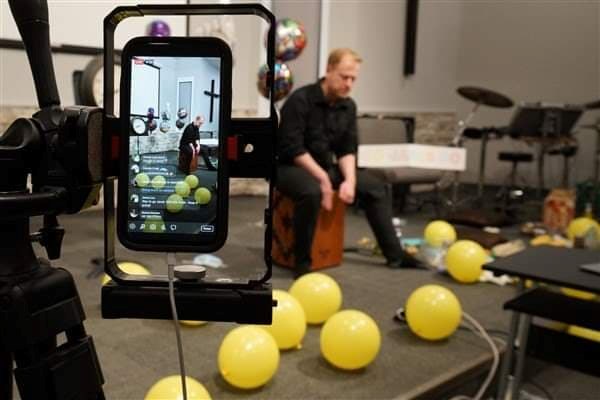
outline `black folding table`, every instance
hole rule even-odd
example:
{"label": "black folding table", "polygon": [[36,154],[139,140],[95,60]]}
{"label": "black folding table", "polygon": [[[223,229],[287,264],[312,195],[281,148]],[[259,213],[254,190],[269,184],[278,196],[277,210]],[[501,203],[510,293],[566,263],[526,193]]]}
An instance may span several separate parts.
{"label": "black folding table", "polygon": [[[579,265],[600,262],[600,251],[562,248],[547,246],[529,248],[512,256],[497,260],[482,267],[498,275],[505,274],[520,278],[517,296],[504,304],[504,309],[513,311],[506,351],[500,372],[497,396],[497,400],[517,399],[524,368],[524,364],[532,317],[536,316],[600,331],[600,302],[590,301],[568,296],[538,284],[547,283],[600,294],[600,275],[580,270]],[[600,376],[600,366],[597,362],[600,352],[600,345],[569,336],[568,341],[586,345],[575,348],[585,348],[585,354],[573,354],[569,357],[578,356],[583,359],[595,360],[589,372]],[[525,290],[525,279],[531,279],[536,283],[532,289]],[[550,351],[557,345],[550,342],[545,351]],[[560,337],[558,332],[553,340],[558,341]],[[516,360],[513,364],[513,358],[516,351]],[[511,380],[510,393],[507,393]]]}

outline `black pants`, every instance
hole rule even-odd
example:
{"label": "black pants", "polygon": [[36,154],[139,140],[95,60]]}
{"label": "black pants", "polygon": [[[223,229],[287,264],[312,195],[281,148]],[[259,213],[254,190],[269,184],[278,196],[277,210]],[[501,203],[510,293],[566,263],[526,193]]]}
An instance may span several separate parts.
{"label": "black pants", "polygon": [[[289,165],[279,165],[277,171],[277,189],[295,202],[294,224],[295,243],[294,254],[296,262],[296,270],[306,270],[311,264],[310,254],[321,202],[321,191],[317,180],[305,170],[300,167]],[[356,198],[359,204],[365,211],[369,224],[384,255],[388,261],[402,259],[403,252],[395,232],[392,222],[392,202],[391,191],[388,184],[364,170],[356,170],[357,176]],[[341,172],[336,167],[328,172],[334,188],[338,188],[343,179]]]}

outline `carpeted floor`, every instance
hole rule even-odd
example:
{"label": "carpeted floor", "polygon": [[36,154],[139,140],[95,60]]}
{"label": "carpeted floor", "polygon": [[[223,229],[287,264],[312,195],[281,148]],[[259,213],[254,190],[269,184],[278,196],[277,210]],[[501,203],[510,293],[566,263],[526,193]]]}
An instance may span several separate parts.
{"label": "carpeted floor", "polygon": [[[320,326],[309,327],[300,350],[282,352],[278,371],[269,383],[257,390],[244,391],[233,388],[220,377],[217,365],[217,355],[220,343],[235,324],[212,322],[197,328],[183,327],[182,333],[187,373],[204,384],[213,399],[375,399],[412,398],[453,379],[477,365],[489,362],[491,355],[486,343],[468,330],[458,330],[450,339],[433,343],[418,339],[402,324],[393,319],[395,310],[402,306],[411,292],[423,284],[434,283],[450,288],[458,297],[463,308],[499,337],[508,329],[509,313],[502,311],[502,303],[513,295],[513,288],[487,284],[461,285],[444,276],[423,270],[389,270],[379,257],[347,253],[341,266],[326,270],[339,284],[343,292],[343,309],[356,309],[366,312],[376,320],[382,335],[382,348],[376,360],[365,369],[355,372],[343,372],[328,365],[320,355],[319,346]],[[174,329],[170,321],[146,320],[103,320],[100,315],[100,276],[94,276],[95,267],[89,260],[102,256],[102,216],[100,211],[89,211],[73,216],[64,216],[60,220],[67,232],[61,260],[54,265],[67,267],[75,277],[87,316],[86,327],[94,339],[106,382],[104,388],[107,399],[141,399],[153,383],[163,377],[179,373]],[[231,199],[229,240],[218,254],[230,268],[209,273],[224,273],[254,276],[262,271],[262,227],[260,223],[266,199],[259,197],[236,197]],[[590,377],[567,372],[558,374],[564,382],[575,375],[574,386],[550,384],[548,390],[558,388],[554,398],[583,398],[595,392],[598,381]],[[165,256],[154,253],[137,253],[119,248],[117,255],[118,260],[134,260],[146,265],[156,274],[166,274]],[[361,238],[371,234],[364,216],[349,209],[346,219],[346,245],[353,245]],[[403,229],[404,236],[420,236],[429,216],[422,214],[406,214],[408,224]],[[273,267],[273,288],[287,290],[293,281],[291,271]],[[557,368],[545,367],[535,372],[538,382],[555,381]]]}

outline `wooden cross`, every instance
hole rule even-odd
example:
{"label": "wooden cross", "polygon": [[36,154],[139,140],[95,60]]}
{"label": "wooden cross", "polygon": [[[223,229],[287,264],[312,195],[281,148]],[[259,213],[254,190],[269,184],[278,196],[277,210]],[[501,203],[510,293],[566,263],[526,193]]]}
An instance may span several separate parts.
{"label": "wooden cross", "polygon": [[209,122],[213,122],[213,106],[214,100],[220,96],[219,94],[215,93],[214,89],[215,83],[215,79],[211,80],[211,90],[209,91],[204,90],[204,94],[211,97],[210,102],[210,111]]}

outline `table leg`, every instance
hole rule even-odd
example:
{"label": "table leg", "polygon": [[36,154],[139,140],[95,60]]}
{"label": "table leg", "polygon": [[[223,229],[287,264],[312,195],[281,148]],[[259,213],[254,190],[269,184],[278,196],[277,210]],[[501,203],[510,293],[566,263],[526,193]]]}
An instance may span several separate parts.
{"label": "table leg", "polygon": [[511,393],[511,399],[518,399],[520,386],[522,379],[524,370],[526,353],[527,344],[532,317],[526,314],[523,314],[518,339],[518,346],[514,377]]}
{"label": "table leg", "polygon": [[512,312],[511,320],[508,338],[506,344],[506,348],[502,363],[498,380],[497,400],[505,400],[507,394],[507,390],[512,368],[512,362],[515,346],[515,342],[519,329],[519,325],[521,314],[516,312]]}
{"label": "table leg", "polygon": [[[516,312],[512,312],[508,338],[507,339],[505,353],[502,362],[500,372],[498,379],[497,400],[505,400],[508,393],[508,386],[511,379],[512,364],[515,347],[520,341],[517,343],[521,318],[521,313]],[[518,296],[525,291],[525,280],[521,278],[518,282],[516,291]]]}

